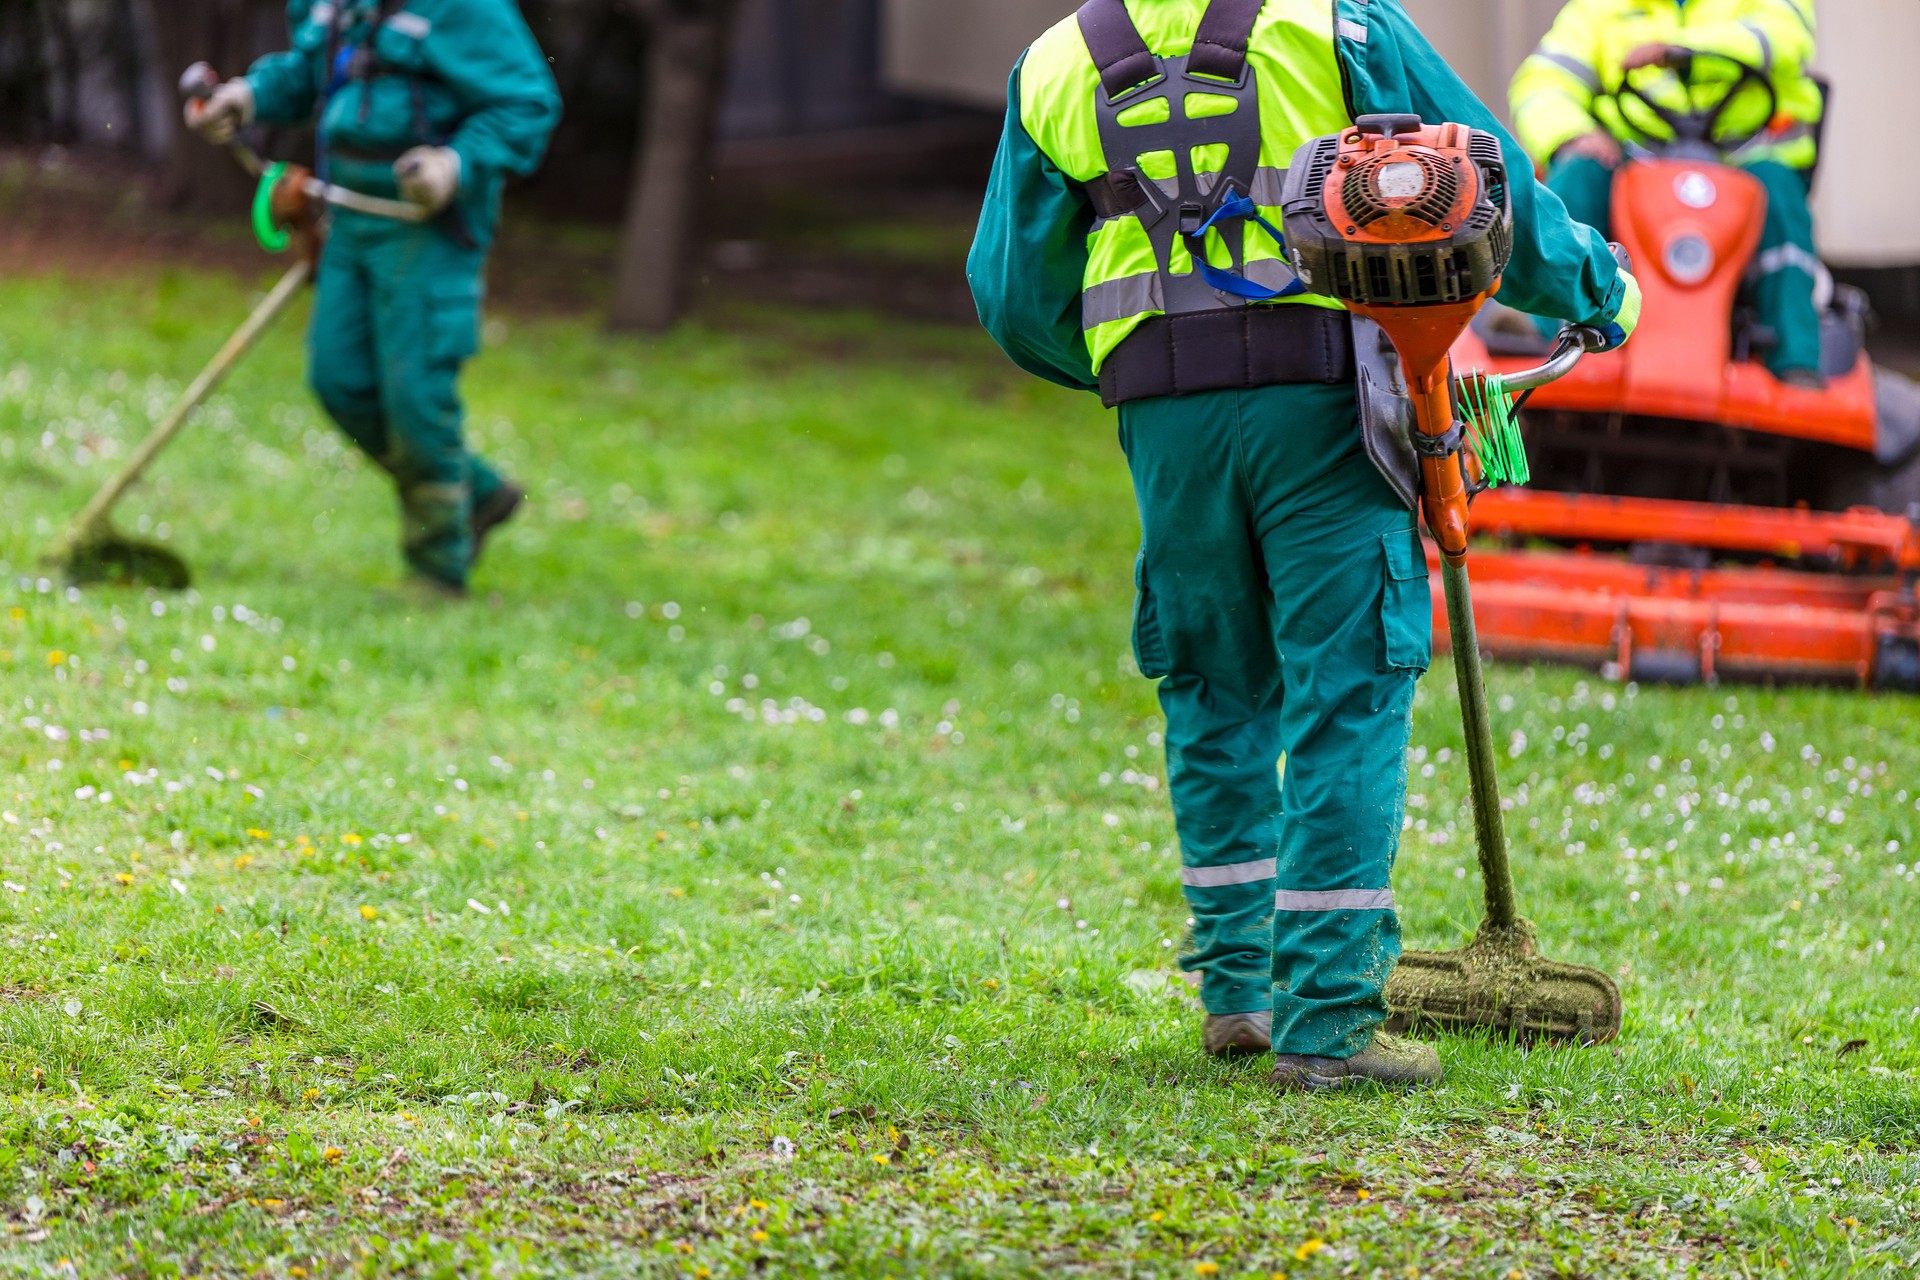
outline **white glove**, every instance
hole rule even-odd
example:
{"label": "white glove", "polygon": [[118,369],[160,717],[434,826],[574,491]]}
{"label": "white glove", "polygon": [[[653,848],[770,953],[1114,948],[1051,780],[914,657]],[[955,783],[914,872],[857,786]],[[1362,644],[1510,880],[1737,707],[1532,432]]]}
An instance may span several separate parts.
{"label": "white glove", "polygon": [[239,130],[252,122],[255,116],[255,96],[250,84],[244,79],[232,79],[221,85],[206,100],[189,100],[184,107],[184,123],[210,143],[223,145],[231,141]]}
{"label": "white glove", "polygon": [[442,211],[460,190],[462,175],[462,162],[458,153],[449,147],[420,146],[405,152],[394,165],[393,169],[402,197],[432,214]]}

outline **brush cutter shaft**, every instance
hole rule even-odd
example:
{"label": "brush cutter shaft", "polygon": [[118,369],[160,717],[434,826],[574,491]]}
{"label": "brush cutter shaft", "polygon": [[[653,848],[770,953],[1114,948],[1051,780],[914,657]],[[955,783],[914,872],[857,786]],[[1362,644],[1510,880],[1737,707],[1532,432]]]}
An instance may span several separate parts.
{"label": "brush cutter shaft", "polygon": [[1497,763],[1466,565],[1443,560],[1442,571],[1457,684],[1462,707],[1477,846],[1484,883],[1487,921],[1496,928],[1510,928],[1517,919],[1516,891],[1509,861],[1497,775]]}
{"label": "brush cutter shaft", "polygon": [[311,276],[311,267],[304,258],[291,267],[121,467],[92,498],[67,529],[51,554],[62,558],[102,529],[112,508],[185,424],[192,411],[205,401],[298,294]]}

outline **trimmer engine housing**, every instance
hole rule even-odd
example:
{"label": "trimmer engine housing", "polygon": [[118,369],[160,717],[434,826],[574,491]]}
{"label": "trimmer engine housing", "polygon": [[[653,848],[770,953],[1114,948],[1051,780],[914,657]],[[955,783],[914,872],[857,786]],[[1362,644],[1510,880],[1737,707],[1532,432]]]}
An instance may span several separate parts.
{"label": "trimmer engine housing", "polygon": [[1295,156],[1286,180],[1283,201],[1286,237],[1296,273],[1312,291],[1360,306],[1397,307],[1464,302],[1495,290],[1512,254],[1513,218],[1507,168],[1496,136],[1459,124],[1424,125],[1417,115],[1361,116],[1350,130],[1306,143]]}

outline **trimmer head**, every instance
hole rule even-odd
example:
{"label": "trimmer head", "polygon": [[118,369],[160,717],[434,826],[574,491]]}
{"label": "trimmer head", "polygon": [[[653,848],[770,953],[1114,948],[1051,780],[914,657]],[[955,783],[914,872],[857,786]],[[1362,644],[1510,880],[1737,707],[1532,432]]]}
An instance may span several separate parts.
{"label": "trimmer head", "polygon": [[1459,1031],[1486,1029],[1523,1041],[1570,1041],[1585,1046],[1605,1043],[1620,1033],[1623,1015],[1622,996],[1613,980],[1597,969],[1548,960],[1538,953],[1535,926],[1523,917],[1506,929],[1484,921],[1470,945],[1451,952],[1405,952],[1387,986],[1386,999],[1392,1016],[1387,1028],[1397,1032],[1424,1030]]}
{"label": "trimmer head", "polygon": [[148,587],[171,591],[185,590],[191,583],[191,572],[186,562],[174,552],[156,544],[128,538],[110,529],[69,547],[60,559],[59,568],[68,581],[77,586],[100,585]]}

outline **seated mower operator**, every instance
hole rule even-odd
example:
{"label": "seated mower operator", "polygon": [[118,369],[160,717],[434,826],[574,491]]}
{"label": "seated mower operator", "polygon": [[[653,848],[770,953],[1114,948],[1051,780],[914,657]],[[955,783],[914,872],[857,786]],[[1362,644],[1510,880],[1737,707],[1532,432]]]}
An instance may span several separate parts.
{"label": "seated mower operator", "polygon": [[[1763,237],[1748,279],[1748,294],[1761,322],[1776,338],[1765,358],[1767,367],[1783,381],[1802,387],[1822,387],[1816,287],[1826,276],[1815,249],[1809,191],[1825,94],[1809,73],[1817,42],[1812,0],[1571,0],[1511,83],[1511,105],[1517,135],[1548,172],[1547,182],[1575,218],[1609,233],[1612,176],[1624,158],[1622,143],[1655,122],[1642,110],[1627,120],[1613,94],[1630,72],[1665,65],[1684,73],[1687,53],[1713,54],[1692,68],[1696,88],[1710,76],[1729,76],[1727,57],[1766,74],[1778,95],[1777,115],[1770,123],[1757,117],[1767,110],[1764,92],[1751,88],[1730,106],[1719,127],[1723,137],[1757,136],[1724,158],[1761,181],[1769,203]],[[1680,94],[1679,86],[1669,82],[1667,94]]]}
{"label": "seated mower operator", "polygon": [[290,0],[292,50],[268,56],[186,112],[188,126],[221,144],[254,120],[285,124],[318,121],[318,176],[367,195],[410,200],[433,216],[414,224],[338,209],[319,265],[310,337],[310,379],[319,398],[340,429],[395,479],[403,514],[403,553],[417,580],[438,594],[463,595],[482,540],[517,509],[524,493],[466,447],[457,377],[477,348],[485,257],[496,225],[503,179],[535,169],[559,116],[559,97],[545,57],[512,0]]}

